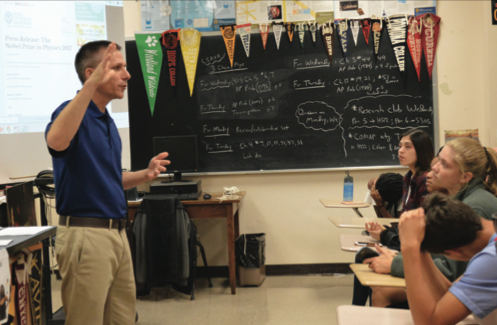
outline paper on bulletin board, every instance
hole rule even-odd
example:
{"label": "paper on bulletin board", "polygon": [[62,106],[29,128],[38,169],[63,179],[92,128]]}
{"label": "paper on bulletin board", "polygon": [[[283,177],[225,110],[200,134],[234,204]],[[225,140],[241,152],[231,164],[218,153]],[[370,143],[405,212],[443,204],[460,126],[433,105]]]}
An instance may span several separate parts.
{"label": "paper on bulletin board", "polygon": [[0,320],[0,324],[4,324],[8,322],[8,306],[10,302],[11,281],[9,257],[6,249],[2,249],[0,252],[0,315],[3,316]]}
{"label": "paper on bulletin board", "polygon": [[318,13],[327,12],[333,12],[334,9],[333,6],[334,1],[284,1],[284,18],[283,16],[285,22],[308,21],[316,21]]}
{"label": "paper on bulletin board", "polygon": [[140,0],[141,14],[141,31],[164,31],[170,29],[170,17],[172,10],[169,4],[169,0]]}
{"label": "paper on bulletin board", "polygon": [[280,1],[245,0],[247,1],[236,1],[236,15],[238,24],[250,23],[259,24],[264,24],[274,22],[278,22],[311,21],[315,21],[318,13],[329,12],[333,12],[333,5],[334,1],[300,1],[294,0]]}
{"label": "paper on bulletin board", "polygon": [[469,129],[465,130],[446,130],[444,131],[445,135],[445,143],[446,143],[451,140],[453,140],[459,138],[470,138],[474,139],[479,140],[479,133],[478,129]]}
{"label": "paper on bulletin board", "polygon": [[341,0],[335,0],[334,5],[335,19],[348,18],[364,18],[371,17],[374,13],[377,17],[390,16],[396,14],[403,14],[414,15],[415,8],[422,7],[432,7],[436,6],[436,0],[423,0],[419,1],[403,0],[387,0],[379,1],[349,0],[345,1]]}
{"label": "paper on bulletin board", "polygon": [[189,0],[187,1],[171,1],[171,23],[174,28],[194,28],[200,31],[210,31],[219,30],[219,26],[221,25],[236,24],[235,1],[207,0]]}

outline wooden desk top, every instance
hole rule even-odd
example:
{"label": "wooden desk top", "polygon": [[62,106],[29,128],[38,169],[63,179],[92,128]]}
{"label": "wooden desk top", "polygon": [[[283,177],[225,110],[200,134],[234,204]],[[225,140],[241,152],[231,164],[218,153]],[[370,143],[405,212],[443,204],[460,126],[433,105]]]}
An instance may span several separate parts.
{"label": "wooden desk top", "polygon": [[[241,197],[240,199],[229,200],[225,200],[221,201],[222,200],[217,199],[223,196],[222,192],[209,193],[212,198],[207,200],[202,197],[207,193],[203,192],[198,200],[187,200],[181,201],[183,205],[214,205],[230,203],[240,203],[247,191],[240,191],[237,195]],[[137,201],[128,201],[128,207],[137,207],[141,204],[142,200]]]}
{"label": "wooden desk top", "polygon": [[322,206],[324,206],[328,208],[366,208],[370,206],[370,204],[365,202],[353,202],[353,204],[343,204],[342,201],[334,199],[322,199],[322,198],[318,200],[324,205]]}
{"label": "wooden desk top", "polygon": [[327,218],[336,226],[340,228],[348,228],[365,229],[365,222],[377,222],[382,225],[386,225],[390,226],[390,222],[399,222],[399,219],[391,218],[360,218],[352,216],[331,216]]}
{"label": "wooden desk top", "polygon": [[[356,252],[365,246],[359,246],[355,245],[355,242],[363,242],[380,243],[372,238],[373,237],[368,236],[356,235],[340,234],[339,236],[341,248],[343,251]],[[374,249],[376,248],[372,247],[370,248]]]}
{"label": "wooden desk top", "polygon": [[[384,308],[356,306],[345,305],[337,307],[337,325],[361,325],[365,324],[370,325],[414,325],[410,310]],[[456,325],[460,325],[479,324],[475,320],[472,315],[471,315]]]}
{"label": "wooden desk top", "polygon": [[365,264],[350,264],[350,267],[362,285],[367,286],[396,287],[405,288],[406,284],[405,279],[401,278],[394,277],[388,274],[380,274],[376,273]]}

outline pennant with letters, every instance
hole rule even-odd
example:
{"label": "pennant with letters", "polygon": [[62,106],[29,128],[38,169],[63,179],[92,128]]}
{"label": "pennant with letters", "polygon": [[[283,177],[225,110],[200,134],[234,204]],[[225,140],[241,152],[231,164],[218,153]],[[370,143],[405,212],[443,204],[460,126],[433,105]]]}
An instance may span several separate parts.
{"label": "pennant with letters", "polygon": [[316,46],[316,37],[317,27],[317,23],[316,21],[310,22],[310,21],[307,23],[308,27],[308,28],[311,34],[314,47]]}
{"label": "pennant with letters", "polygon": [[418,77],[418,81],[420,81],[420,74],[421,62],[422,50],[421,37],[420,30],[418,22],[414,16],[410,16],[408,24],[408,35],[407,42],[413,63]]}
{"label": "pennant with letters", "polygon": [[246,23],[248,24],[238,25],[236,27],[238,31],[243,45],[246,53],[247,57],[249,57],[250,51],[250,39],[251,23]]}
{"label": "pennant with letters", "polygon": [[220,26],[220,28],[226,47],[231,66],[232,69],[233,65],[235,47],[236,27],[233,23],[232,25],[224,25]]}
{"label": "pennant with letters", "polygon": [[167,59],[167,65],[169,73],[170,85],[175,94],[176,89],[177,67],[177,55],[179,47],[178,30],[169,30],[164,32],[163,32],[160,39],[162,47],[163,53]]}
{"label": "pennant with letters", "polygon": [[406,81],[406,71],[405,67],[406,59],[407,28],[408,20],[406,14],[402,14],[398,15],[394,15],[387,18],[387,28],[394,53],[402,80]]}
{"label": "pennant with letters", "polygon": [[198,30],[190,28],[180,29],[180,44],[188,82],[190,91],[190,97],[193,93],[196,71],[198,58],[200,46],[201,38],[201,34]]}
{"label": "pennant with letters", "polygon": [[429,75],[430,81],[432,78],[432,74],[436,51],[437,44],[439,33],[439,24],[441,19],[439,16],[429,13],[425,14],[417,17],[418,22],[421,27],[421,41],[424,53]]}
{"label": "pennant with letters", "polygon": [[160,33],[153,33],[149,34],[135,34],[135,39],[145,84],[151,114],[153,117],[157,93],[163,57],[160,43],[159,43],[161,35]]}
{"label": "pennant with letters", "polygon": [[352,33],[355,45],[356,46],[357,46],[358,34],[359,34],[360,26],[360,21],[358,20],[351,20],[350,22],[350,26]]}
{"label": "pennant with letters", "polygon": [[374,54],[375,60],[376,62],[377,58],[379,51],[383,29],[383,19],[381,18],[379,19],[373,19],[371,20],[373,33],[374,47]]}
{"label": "pennant with letters", "polygon": [[279,50],[280,43],[281,39],[281,35],[284,28],[284,27],[283,23],[274,23],[273,26],[273,31],[275,39],[276,44],[277,46],[277,50]]}
{"label": "pennant with letters", "polygon": [[329,59],[331,66],[333,63],[333,52],[334,32],[334,25],[331,21],[328,23],[326,23],[322,25],[322,36]]}
{"label": "pennant with letters", "polygon": [[300,23],[296,25],[296,29],[298,33],[298,35],[302,49],[304,49],[304,44],[305,30],[305,26],[307,26],[303,23]]}
{"label": "pennant with letters", "polygon": [[368,18],[366,19],[361,20],[361,26],[365,40],[367,45],[369,45],[369,39],[371,27],[371,19]]}
{"label": "pennant with letters", "polygon": [[264,50],[266,49],[266,46],[268,37],[269,29],[269,25],[267,24],[260,24],[259,26]]}
{"label": "pennant with letters", "polygon": [[340,43],[342,51],[344,58],[346,58],[347,53],[348,35],[347,30],[348,32],[348,24],[347,19],[342,19],[344,20],[335,20],[337,35],[338,35],[338,39]]}
{"label": "pennant with letters", "polygon": [[293,23],[286,23],[285,25],[286,29],[290,44],[291,45],[293,41],[293,36],[295,28],[295,24]]}

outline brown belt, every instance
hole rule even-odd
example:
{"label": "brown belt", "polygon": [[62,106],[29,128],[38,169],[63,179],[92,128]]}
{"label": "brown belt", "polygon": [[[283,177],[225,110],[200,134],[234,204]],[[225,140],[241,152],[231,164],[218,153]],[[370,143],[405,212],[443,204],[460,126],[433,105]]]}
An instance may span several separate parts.
{"label": "brown belt", "polygon": [[103,218],[91,218],[81,217],[59,216],[59,226],[76,227],[84,227],[99,228],[114,229],[121,230],[125,228],[126,224],[126,218],[119,219]]}

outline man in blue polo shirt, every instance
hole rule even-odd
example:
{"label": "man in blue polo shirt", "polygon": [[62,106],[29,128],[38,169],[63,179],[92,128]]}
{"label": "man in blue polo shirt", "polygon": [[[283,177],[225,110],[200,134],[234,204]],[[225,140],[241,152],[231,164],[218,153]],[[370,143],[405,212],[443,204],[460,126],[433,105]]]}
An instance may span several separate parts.
{"label": "man in blue polo shirt", "polygon": [[[401,249],[403,254],[407,296],[413,319],[416,325],[456,324],[472,313],[480,324],[497,324],[497,254],[495,241],[497,237],[496,230],[491,221],[481,218],[466,204],[438,193],[429,195],[425,198],[421,208],[404,213],[401,217],[399,225],[399,234],[402,245]],[[453,285],[435,266],[428,253],[443,254],[452,259],[462,261],[469,261],[466,271]]]}
{"label": "man in blue polo shirt", "polygon": [[57,212],[60,216],[55,249],[62,279],[61,294],[67,325],[89,324],[96,325],[102,324],[129,325],[135,324],[135,287],[132,262],[127,238],[123,229],[125,212],[127,208],[123,190],[155,178],[166,169],[168,153],[163,153],[151,159],[148,169],[135,172],[121,172],[121,141],[116,127],[105,106],[113,99],[122,99],[130,77],[118,45],[107,41],[89,42],[79,50],[75,62],[76,70],[83,86],[73,99],[62,104],[54,112],[46,130],[46,141],[53,160]]}

